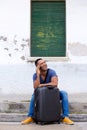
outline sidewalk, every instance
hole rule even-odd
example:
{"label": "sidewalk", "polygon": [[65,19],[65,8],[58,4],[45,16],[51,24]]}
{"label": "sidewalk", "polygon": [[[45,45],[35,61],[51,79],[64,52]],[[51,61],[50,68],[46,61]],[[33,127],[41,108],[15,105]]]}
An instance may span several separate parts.
{"label": "sidewalk", "polygon": [[35,123],[27,125],[22,125],[19,123],[12,123],[8,122],[10,123],[0,123],[0,130],[36,130],[34,129],[41,130],[48,130],[46,129],[55,130],[68,130],[66,129],[71,130],[86,130],[87,126],[87,123],[85,123],[85,124],[80,122],[79,124],[77,123],[74,124],[76,125],[72,125],[60,124],[54,124],[46,125],[40,126],[42,125],[36,125]]}

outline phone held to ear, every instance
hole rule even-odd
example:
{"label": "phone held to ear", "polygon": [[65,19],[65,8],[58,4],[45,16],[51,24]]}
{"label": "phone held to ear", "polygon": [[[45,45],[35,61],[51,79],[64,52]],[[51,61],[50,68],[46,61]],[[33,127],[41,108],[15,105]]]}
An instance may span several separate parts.
{"label": "phone held to ear", "polygon": [[43,70],[41,66],[40,69],[41,70]]}

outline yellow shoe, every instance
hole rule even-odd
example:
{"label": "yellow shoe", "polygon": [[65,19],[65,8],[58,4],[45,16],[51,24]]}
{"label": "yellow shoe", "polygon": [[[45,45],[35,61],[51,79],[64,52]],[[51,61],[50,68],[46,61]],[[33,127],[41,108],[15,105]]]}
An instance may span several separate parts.
{"label": "yellow shoe", "polygon": [[62,121],[63,123],[71,125],[74,125],[74,122],[67,117],[65,117]]}
{"label": "yellow shoe", "polygon": [[28,118],[22,121],[21,124],[23,125],[28,124],[35,121],[33,119],[32,117],[28,117]]}

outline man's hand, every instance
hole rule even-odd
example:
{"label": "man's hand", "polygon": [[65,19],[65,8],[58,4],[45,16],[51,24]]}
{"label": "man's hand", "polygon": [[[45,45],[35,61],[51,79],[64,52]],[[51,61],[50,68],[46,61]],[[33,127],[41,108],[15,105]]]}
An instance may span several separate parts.
{"label": "man's hand", "polygon": [[40,68],[39,64],[36,68],[36,71],[37,75],[40,75]]}
{"label": "man's hand", "polygon": [[42,83],[41,85],[40,83],[39,87],[43,87]]}

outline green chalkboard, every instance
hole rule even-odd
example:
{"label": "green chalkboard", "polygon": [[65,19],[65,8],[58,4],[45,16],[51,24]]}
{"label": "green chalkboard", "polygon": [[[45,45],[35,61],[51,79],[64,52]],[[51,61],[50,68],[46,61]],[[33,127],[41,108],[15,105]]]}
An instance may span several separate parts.
{"label": "green chalkboard", "polygon": [[36,57],[40,56],[49,57],[55,57],[60,56],[58,57],[66,56],[66,34],[65,19],[65,1],[32,1],[31,4],[31,56]]}

